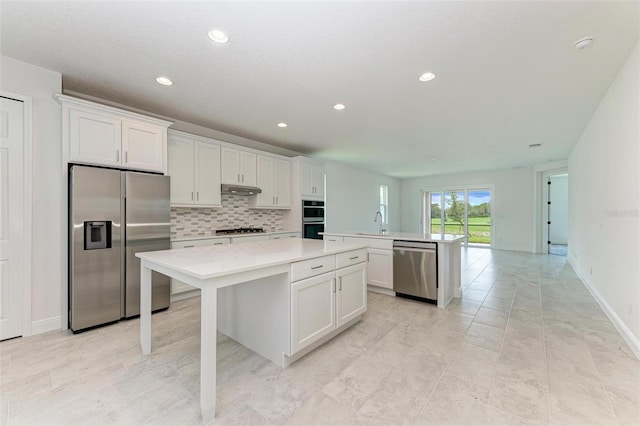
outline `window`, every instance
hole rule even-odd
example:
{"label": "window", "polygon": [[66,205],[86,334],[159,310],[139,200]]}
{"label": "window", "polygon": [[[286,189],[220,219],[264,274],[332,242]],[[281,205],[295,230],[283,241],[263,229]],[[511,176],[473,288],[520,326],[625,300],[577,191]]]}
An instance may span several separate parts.
{"label": "window", "polygon": [[379,210],[382,216],[382,224],[388,224],[388,185],[380,185],[380,206]]}

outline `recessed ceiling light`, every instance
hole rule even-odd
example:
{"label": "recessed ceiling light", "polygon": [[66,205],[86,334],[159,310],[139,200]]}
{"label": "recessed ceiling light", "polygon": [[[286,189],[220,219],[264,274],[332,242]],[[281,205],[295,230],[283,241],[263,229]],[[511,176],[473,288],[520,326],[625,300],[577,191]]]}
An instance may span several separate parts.
{"label": "recessed ceiling light", "polygon": [[346,108],[344,104],[340,104],[340,103],[335,105],[332,107],[336,110],[344,110]]}
{"label": "recessed ceiling light", "polygon": [[538,148],[542,146],[542,144],[540,143],[533,143],[535,144],[530,144],[529,147],[531,149]]}
{"label": "recessed ceiling light", "polygon": [[419,76],[419,80],[423,82],[427,82],[432,80],[437,76],[432,72],[426,72]]}
{"label": "recessed ceiling light", "polygon": [[227,43],[229,39],[227,35],[223,32],[219,30],[210,30],[208,34],[209,38],[213,41],[219,43]]}
{"label": "recessed ceiling light", "polygon": [[583,38],[578,40],[573,44],[574,48],[581,50],[592,44],[593,40],[594,40],[593,37],[585,37]]}
{"label": "recessed ceiling light", "polygon": [[276,125],[281,128],[286,128],[287,126],[287,124],[283,122],[281,122]]}
{"label": "recessed ceiling light", "polygon": [[168,78],[163,76],[160,76],[156,78],[156,81],[160,84],[167,86],[169,86],[173,85],[173,81]]}

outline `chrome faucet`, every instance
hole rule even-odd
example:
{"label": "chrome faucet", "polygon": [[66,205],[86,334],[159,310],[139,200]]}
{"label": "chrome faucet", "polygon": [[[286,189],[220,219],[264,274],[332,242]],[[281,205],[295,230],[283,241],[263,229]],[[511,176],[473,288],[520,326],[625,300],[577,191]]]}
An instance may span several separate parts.
{"label": "chrome faucet", "polygon": [[379,230],[379,234],[383,234],[387,230],[383,229],[383,220],[382,213],[379,211],[377,211],[374,218],[374,222],[378,222],[378,218],[380,219]]}

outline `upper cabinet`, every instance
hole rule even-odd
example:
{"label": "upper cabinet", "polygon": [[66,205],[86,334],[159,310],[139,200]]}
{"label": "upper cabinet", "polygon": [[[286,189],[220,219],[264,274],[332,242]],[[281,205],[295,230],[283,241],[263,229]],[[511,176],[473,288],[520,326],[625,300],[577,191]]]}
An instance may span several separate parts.
{"label": "upper cabinet", "polygon": [[64,95],[56,96],[62,105],[63,127],[63,140],[68,149],[69,162],[165,173],[167,166],[167,129],[170,122]]}
{"label": "upper cabinet", "polygon": [[302,197],[323,198],[324,196],[324,166],[303,160],[300,161],[301,191],[300,192]]}
{"label": "upper cabinet", "polygon": [[252,202],[252,207],[263,208],[288,209],[291,207],[291,191],[290,172],[291,166],[289,160],[281,159],[268,156],[257,155],[257,186],[262,189],[262,193],[258,194]]}
{"label": "upper cabinet", "polygon": [[177,206],[221,207],[221,180],[220,175],[221,147],[207,139],[172,131],[169,133],[168,150],[168,173],[170,177],[170,200],[172,205]]}
{"label": "upper cabinet", "polygon": [[225,147],[222,147],[221,153],[222,157],[221,168],[222,172],[221,179],[222,183],[227,184],[234,184],[248,186],[256,186],[257,182],[257,155],[252,152]]}

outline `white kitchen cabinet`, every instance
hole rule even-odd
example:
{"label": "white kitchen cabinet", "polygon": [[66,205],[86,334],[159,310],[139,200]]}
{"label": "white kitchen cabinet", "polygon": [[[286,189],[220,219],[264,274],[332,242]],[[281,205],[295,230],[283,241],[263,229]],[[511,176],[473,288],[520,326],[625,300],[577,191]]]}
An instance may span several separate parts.
{"label": "white kitchen cabinet", "polygon": [[334,291],[335,287],[335,271],[323,274],[293,283],[291,287],[291,354],[295,353],[332,332],[336,327],[336,317],[335,313],[336,299]]}
{"label": "white kitchen cabinet", "polygon": [[323,235],[323,239],[324,241],[335,242],[342,242],[344,241],[344,237],[340,236],[327,235]]}
{"label": "white kitchen cabinet", "polygon": [[62,106],[63,126],[63,143],[69,151],[68,160],[74,163],[108,166],[126,169],[160,172],[166,172],[167,150],[167,128],[172,123],[139,114],[63,95],[56,95]]}
{"label": "white kitchen cabinet", "polygon": [[368,284],[370,285],[393,290],[393,251],[391,250],[372,248],[368,248],[368,261],[367,268]]}
{"label": "white kitchen cabinet", "polygon": [[360,263],[355,265],[336,270],[336,327],[342,326],[367,311],[367,286],[365,270],[365,263]]}
{"label": "white kitchen cabinet", "polygon": [[262,189],[262,193],[258,194],[251,202],[253,207],[260,208],[289,209],[291,202],[290,161],[266,156],[257,155],[257,186]]}
{"label": "white kitchen cabinet", "polygon": [[222,183],[249,186],[256,186],[257,180],[257,155],[252,152],[225,147],[223,147],[221,153],[221,179]]}
{"label": "white kitchen cabinet", "polygon": [[278,239],[297,238],[301,238],[301,232],[289,232],[287,233],[282,233],[272,234],[270,235],[270,239]]}
{"label": "white kitchen cabinet", "polygon": [[232,244],[236,244],[252,242],[269,240],[270,239],[269,235],[261,234],[263,235],[244,235],[231,237],[231,242]]}
{"label": "white kitchen cabinet", "polygon": [[171,204],[182,206],[221,207],[220,174],[220,146],[171,133],[168,146],[168,173],[171,177],[170,183],[171,189]]}
{"label": "white kitchen cabinet", "polygon": [[[230,238],[216,238],[214,239],[202,239],[194,240],[176,241],[171,243],[171,249],[176,249],[198,247],[221,245],[225,245],[230,243]],[[197,289],[176,279],[171,279],[171,294],[174,295]]]}
{"label": "white kitchen cabinet", "polygon": [[[373,286],[372,292],[377,287],[392,291],[393,287],[393,240],[385,238],[376,238],[354,237],[345,236],[342,241],[357,244],[367,244],[368,260],[367,269],[368,285]],[[327,235],[323,238],[341,238],[331,235]],[[391,294],[386,291],[381,291],[385,294]]]}
{"label": "white kitchen cabinet", "polygon": [[301,196],[320,197],[324,197],[324,167],[320,165],[304,161],[300,163],[301,173]]}
{"label": "white kitchen cabinet", "polygon": [[[291,292],[291,351],[292,355],[324,337],[333,331],[362,315],[367,310],[367,294],[365,260],[365,250],[357,250],[333,256],[326,256],[291,264],[291,277],[292,281]],[[340,265],[348,265],[340,269]]]}

